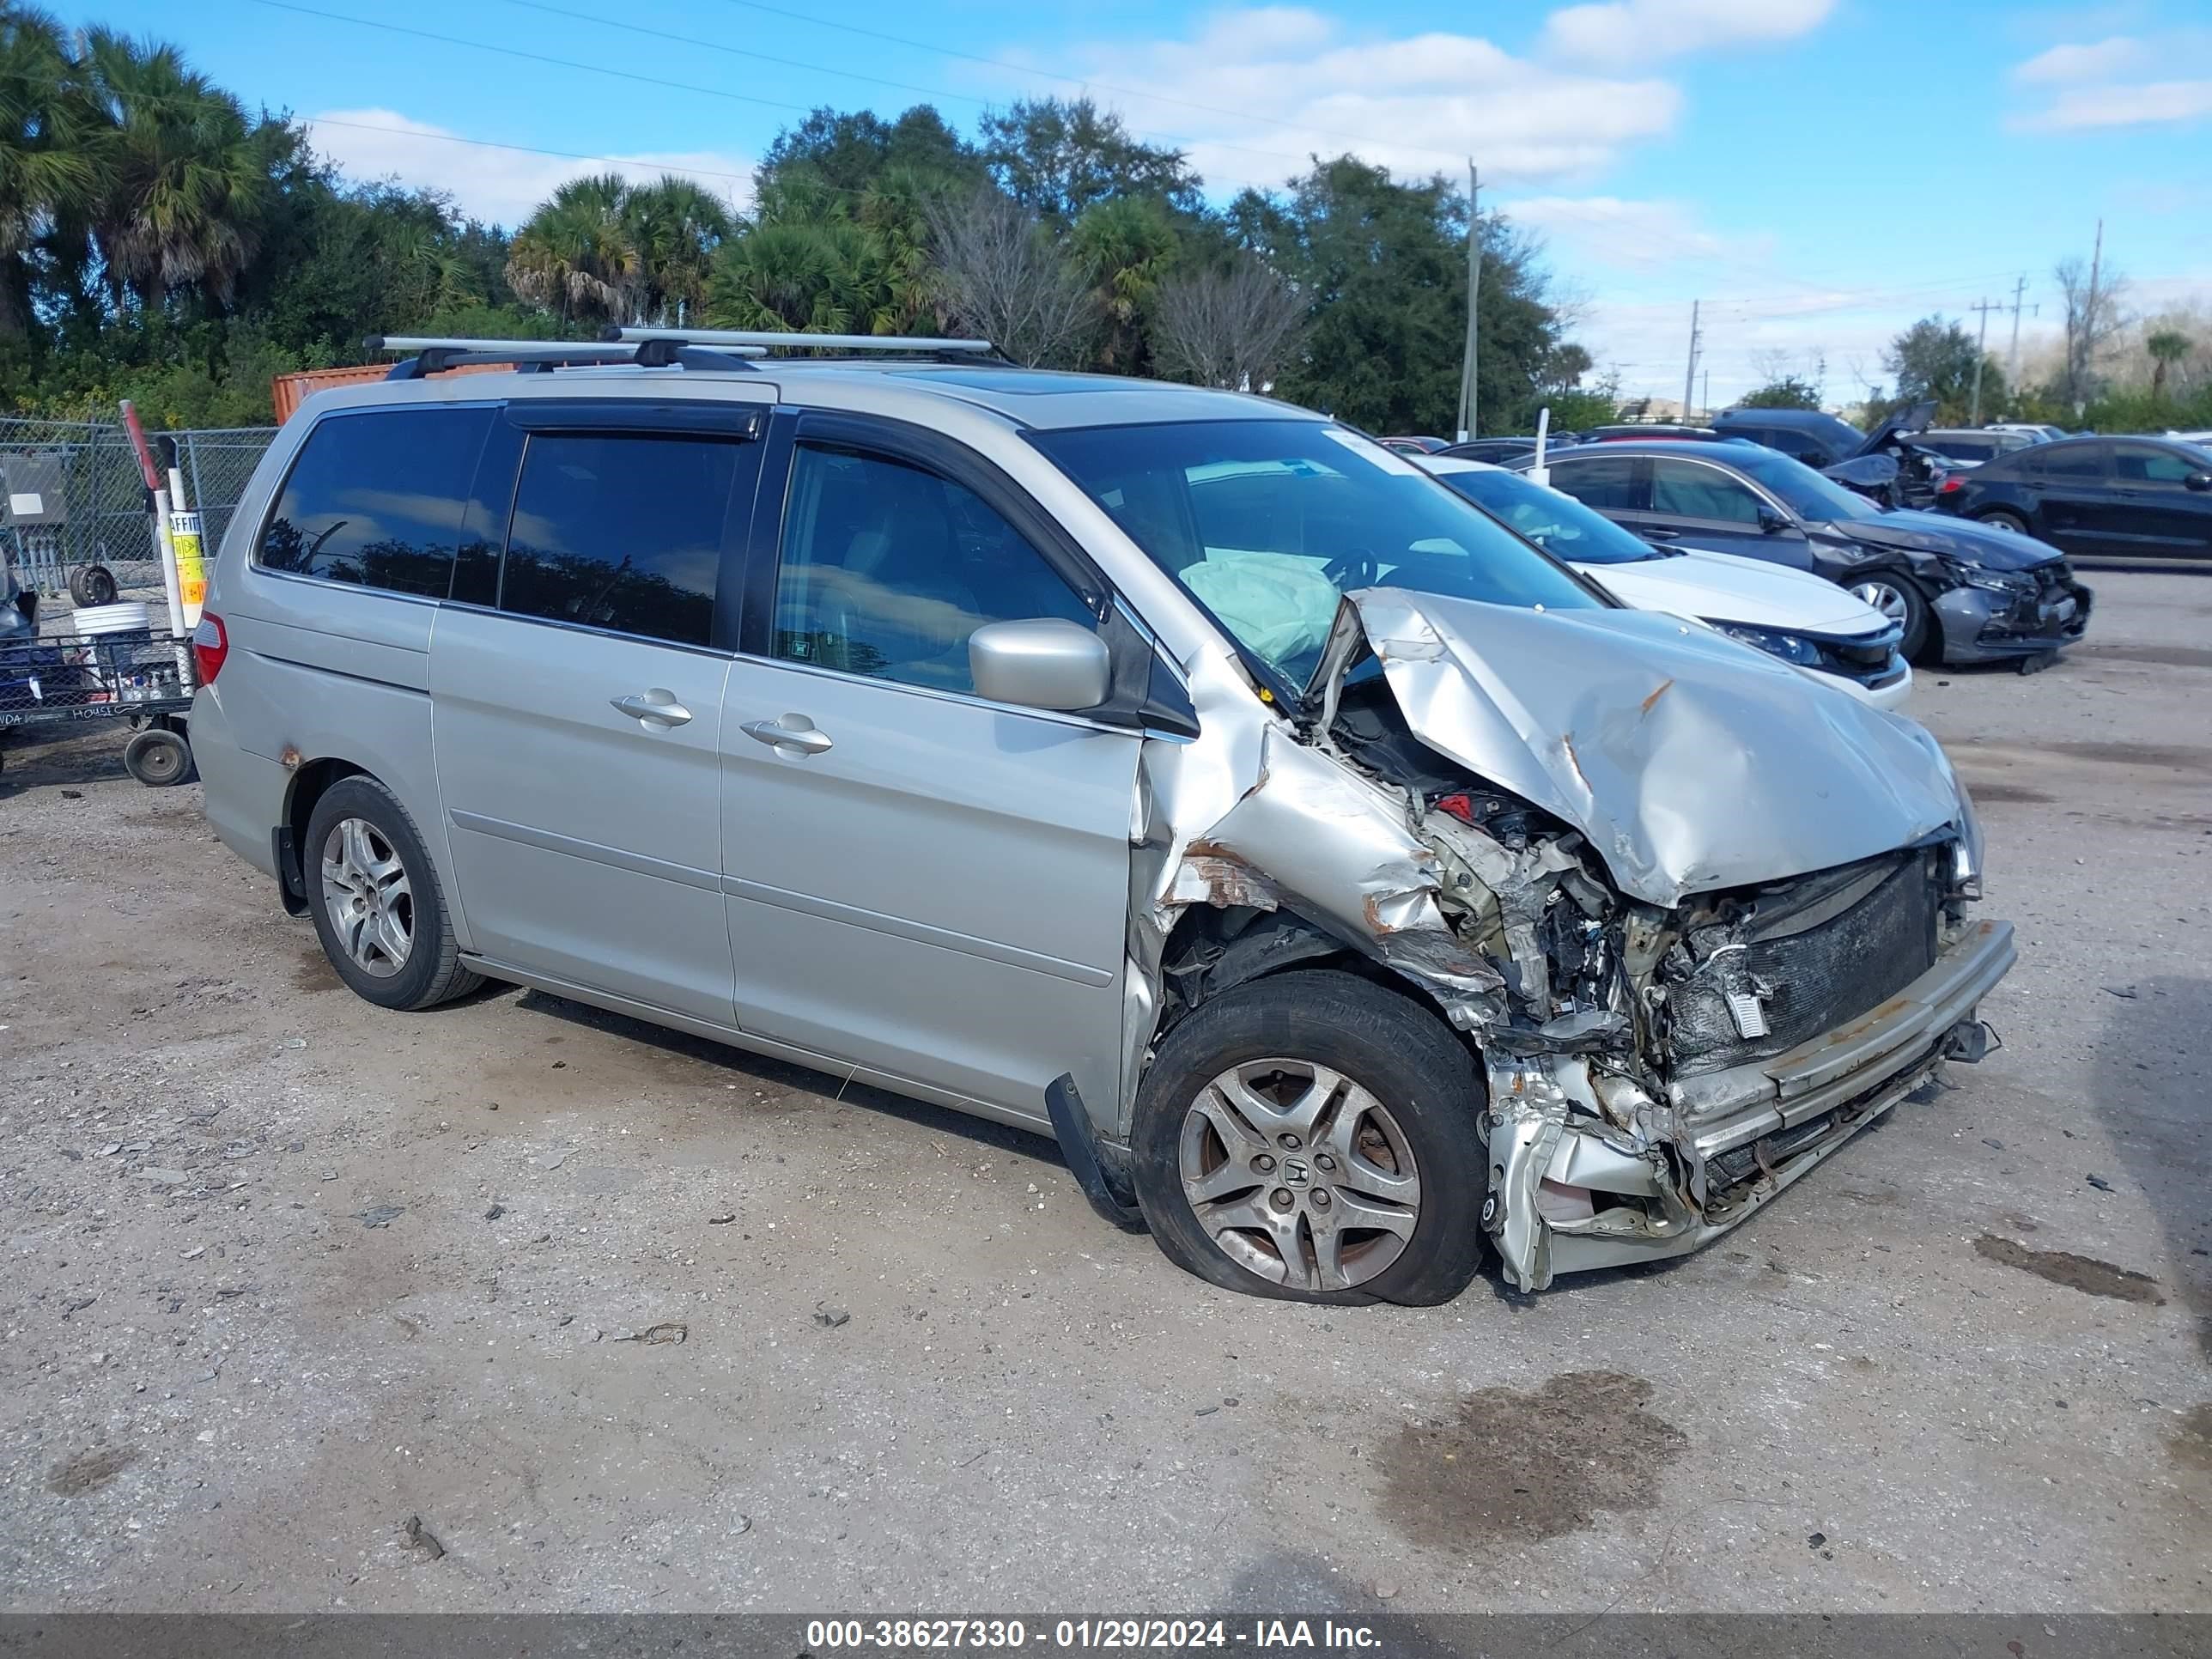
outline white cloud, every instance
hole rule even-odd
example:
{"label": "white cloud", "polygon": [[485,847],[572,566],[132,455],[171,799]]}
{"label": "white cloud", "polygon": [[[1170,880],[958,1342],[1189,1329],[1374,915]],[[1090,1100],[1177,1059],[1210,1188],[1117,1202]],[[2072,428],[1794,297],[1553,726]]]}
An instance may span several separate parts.
{"label": "white cloud", "polygon": [[1577,264],[1607,265],[1625,270],[1649,270],[1691,263],[1764,261],[1772,252],[1772,238],[1765,234],[1734,239],[1703,228],[1692,207],[1669,200],[1633,200],[1602,196],[1582,198],[1551,196],[1518,198],[1504,204],[1504,212],[1516,224],[1541,233],[1553,246],[1573,255]]}
{"label": "white cloud", "polygon": [[[1248,184],[1274,185],[1306,168],[1309,156],[1354,153],[1403,177],[1461,173],[1468,154],[1479,159],[1486,182],[1540,182],[1596,172],[1630,146],[1670,131],[1682,108],[1680,90],[1664,80],[1592,75],[1538,64],[1474,36],[1436,31],[1382,40],[1353,33],[1334,20],[1301,7],[1276,7],[1212,14],[1192,38],[1094,45],[1083,65],[1103,83],[1130,90],[1098,94],[1146,136],[1174,135],[1213,191]],[[1040,79],[1039,89],[1067,94],[1066,82]]]}
{"label": "white cloud", "polygon": [[2067,131],[2185,122],[2212,116],[2212,79],[2126,84],[2110,84],[2063,89],[2046,109],[2029,117],[2022,125],[2036,129]]}
{"label": "white cloud", "polygon": [[2067,84],[2103,80],[2128,72],[2146,58],[2144,42],[2129,36],[2113,36],[2093,44],[2063,44],[2051,47],[2014,68],[2011,78],[2023,85]]}
{"label": "white cloud", "polygon": [[514,228],[568,179],[613,171],[638,182],[649,182],[669,172],[684,176],[740,207],[749,198],[751,162],[745,158],[710,151],[634,154],[602,159],[573,158],[479,142],[382,107],[329,111],[305,120],[315,149],[356,181],[396,179],[405,185],[441,190],[452,196],[464,215]]}
{"label": "white cloud", "polygon": [[1711,48],[1763,45],[1794,39],[1818,27],[1833,9],[1834,0],[1610,0],[1609,3],[1573,5],[1552,13],[1546,21],[1540,46],[1547,54],[1570,61],[1619,68]]}

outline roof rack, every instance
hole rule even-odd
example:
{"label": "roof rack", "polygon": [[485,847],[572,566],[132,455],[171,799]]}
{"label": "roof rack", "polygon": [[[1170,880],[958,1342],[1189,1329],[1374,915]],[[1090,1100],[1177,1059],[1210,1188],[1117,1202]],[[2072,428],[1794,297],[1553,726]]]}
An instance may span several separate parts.
{"label": "roof rack", "polygon": [[617,364],[711,369],[750,368],[750,360],[766,356],[765,350],[741,346],[693,349],[681,337],[592,343],[502,340],[459,337],[370,336],[362,342],[367,351],[412,354],[389,371],[387,380],[416,380],[463,366],[488,365],[512,366],[525,372],[547,372],[557,368]]}
{"label": "roof rack", "polygon": [[937,357],[965,358],[1000,356],[989,340],[916,337],[738,331],[702,328],[627,326],[608,326],[601,335],[606,343],[648,344],[658,343],[734,349],[756,353],[827,350],[859,353],[876,352]]}

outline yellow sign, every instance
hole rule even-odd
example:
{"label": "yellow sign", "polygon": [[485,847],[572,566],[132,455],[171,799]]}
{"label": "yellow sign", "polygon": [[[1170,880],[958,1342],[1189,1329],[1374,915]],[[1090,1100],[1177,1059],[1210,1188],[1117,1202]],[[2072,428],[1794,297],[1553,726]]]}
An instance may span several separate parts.
{"label": "yellow sign", "polygon": [[169,526],[178,573],[179,588],[185,629],[196,628],[204,607],[207,583],[202,550],[200,514],[189,511],[174,511],[170,514]]}

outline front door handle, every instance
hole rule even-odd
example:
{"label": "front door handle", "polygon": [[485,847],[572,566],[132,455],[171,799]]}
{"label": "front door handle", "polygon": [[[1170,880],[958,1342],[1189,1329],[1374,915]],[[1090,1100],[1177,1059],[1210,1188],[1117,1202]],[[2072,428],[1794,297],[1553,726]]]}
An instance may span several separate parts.
{"label": "front door handle", "polygon": [[689,722],[693,717],[690,712],[676,700],[672,693],[656,687],[643,694],[611,698],[611,706],[618,711],[638,720],[650,729],[665,730]]}
{"label": "front door handle", "polygon": [[787,714],[778,720],[757,720],[743,723],[740,729],[748,736],[781,752],[808,756],[823,753],[834,746],[829,735],[814,727],[810,719],[801,714]]}

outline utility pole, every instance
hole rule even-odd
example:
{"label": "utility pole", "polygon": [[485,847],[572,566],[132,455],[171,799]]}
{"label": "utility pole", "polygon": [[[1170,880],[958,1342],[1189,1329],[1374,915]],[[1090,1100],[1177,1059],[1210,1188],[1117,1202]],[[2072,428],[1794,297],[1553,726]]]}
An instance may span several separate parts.
{"label": "utility pole", "polygon": [[1982,301],[1967,308],[1975,310],[1980,313],[1970,409],[1969,427],[1980,425],[1981,399],[1988,315],[1990,311],[2004,309],[2002,304]]}
{"label": "utility pole", "polygon": [[1476,166],[1469,158],[1469,220],[1468,234],[1468,304],[1462,380],[1458,413],[1458,441],[1464,443],[1473,436],[1477,411],[1478,307],[1481,259],[1479,210],[1479,180]]}
{"label": "utility pole", "polygon": [[[2023,274],[2016,282],[2014,299],[2011,307],[2012,322],[2011,340],[2008,368],[2008,386],[2016,390],[2019,384],[2019,331],[2026,279]],[[2031,314],[2039,314],[2039,307],[2027,308]]]}
{"label": "utility pole", "polygon": [[1701,407],[1710,420],[1711,415],[1710,380],[1710,368],[1702,371]]}
{"label": "utility pole", "polygon": [[1683,422],[1687,422],[1696,381],[1696,372],[1701,340],[1698,321],[1701,301],[1694,300],[1681,416]]}

